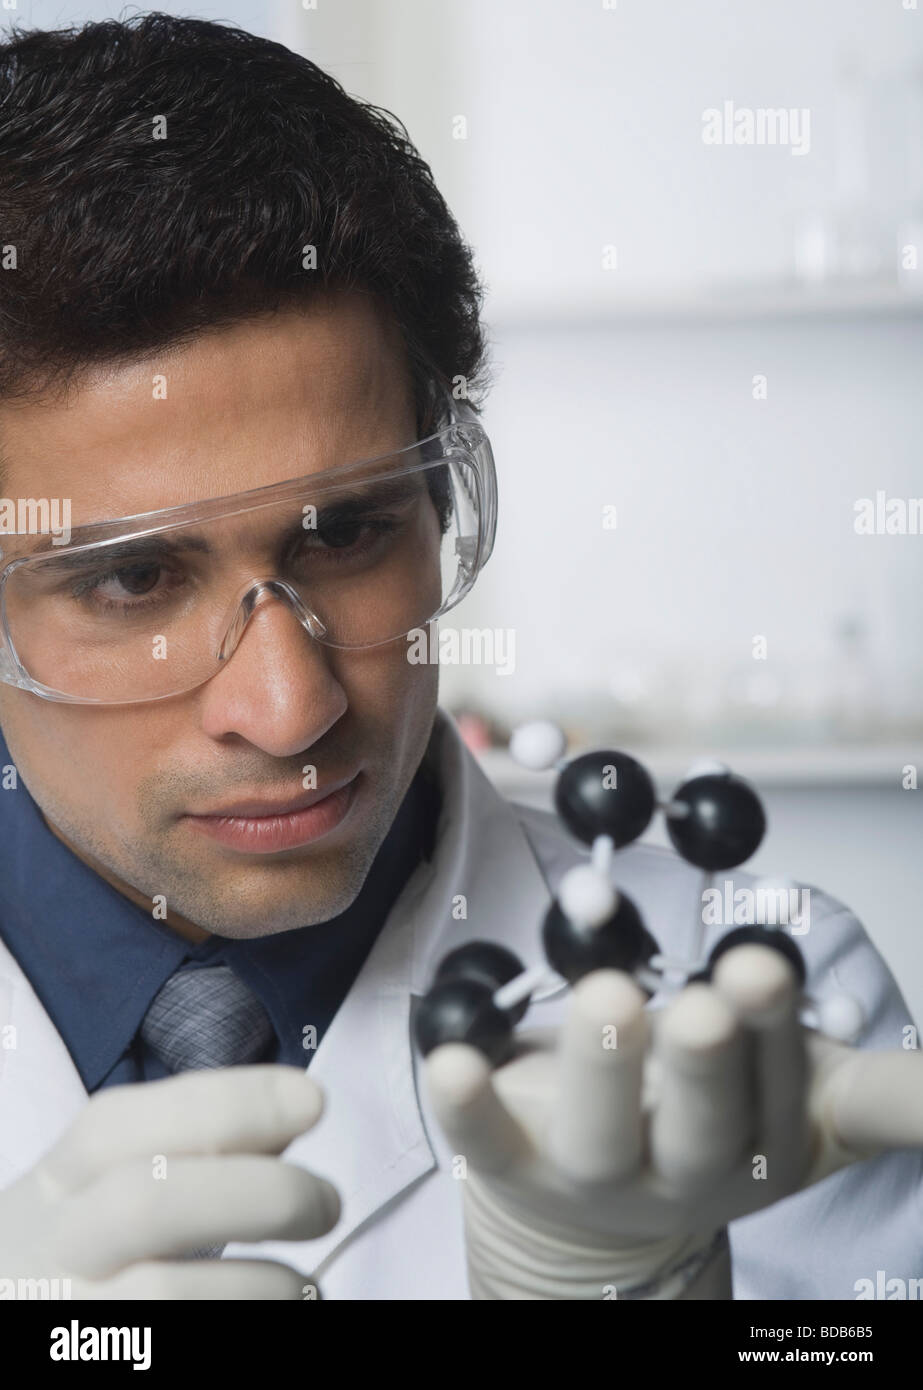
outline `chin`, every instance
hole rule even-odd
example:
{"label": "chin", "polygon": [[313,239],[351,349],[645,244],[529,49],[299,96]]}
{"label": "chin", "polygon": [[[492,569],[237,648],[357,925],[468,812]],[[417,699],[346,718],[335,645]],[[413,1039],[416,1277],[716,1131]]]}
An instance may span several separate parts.
{"label": "chin", "polygon": [[361,890],[367,870],[366,865],[361,874],[338,879],[333,883],[328,875],[319,882],[310,878],[302,885],[295,887],[289,883],[289,892],[282,897],[261,893],[252,907],[243,906],[246,894],[236,894],[226,911],[222,911],[218,894],[211,899],[209,914],[211,921],[204,920],[201,911],[192,919],[206,930],[231,939],[252,939],[265,937],[328,921],[346,911],[355,901]]}

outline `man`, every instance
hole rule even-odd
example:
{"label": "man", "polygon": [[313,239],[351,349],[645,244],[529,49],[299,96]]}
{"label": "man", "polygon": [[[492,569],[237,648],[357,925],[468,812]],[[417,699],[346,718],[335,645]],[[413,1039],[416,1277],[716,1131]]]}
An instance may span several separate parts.
{"label": "man", "polygon": [[[494,792],[437,703],[437,667],[409,660],[408,641],[468,591],[493,544],[494,504],[490,447],[464,397],[483,378],[478,285],[468,252],[425,167],[391,119],[350,99],[310,62],[231,28],[155,15],[61,34],[19,34],[0,49],[0,446],[4,499],[70,508],[66,532],[12,524],[2,539],[0,949],[0,1278],[7,1297],[36,1277],[61,1280],[75,1298],[327,1298],[708,1298],[729,1296],[728,1223],[737,1297],[854,1297],[855,1281],[879,1268],[909,1278],[920,1235],[920,1058],[899,1050],[908,1012],[882,962],[847,910],[821,897],[803,945],[813,995],[856,994],[869,1022],[857,1054],[800,1029],[794,971],[767,946],[742,947],[657,1013],[629,975],[607,969],[535,995],[519,1055],[496,1072],[464,1042],[435,1049],[422,1069],[412,1043],[413,1015],[447,949],[473,939],[498,940],[538,965],[540,922],[565,873],[587,857],[551,816],[508,805]],[[698,875],[676,857],[641,846],[615,855],[613,880],[637,902],[667,955],[681,953],[700,903]]]}

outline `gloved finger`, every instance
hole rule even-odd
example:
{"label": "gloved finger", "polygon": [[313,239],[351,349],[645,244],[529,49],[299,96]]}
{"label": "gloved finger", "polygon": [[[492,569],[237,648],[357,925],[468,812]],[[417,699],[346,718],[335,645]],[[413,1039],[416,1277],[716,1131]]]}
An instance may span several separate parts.
{"label": "gloved finger", "polygon": [[892,1148],[923,1148],[923,1056],[917,1051],[868,1051],[841,1047],[836,1050],[841,1056],[822,1089],[815,1111],[831,1139],[854,1159],[866,1158]]}
{"label": "gloved finger", "polygon": [[809,1152],[809,1135],[806,1103],[808,1068],[805,1034],[798,1017],[800,993],[794,968],[781,953],[761,944],[745,944],[730,950],[717,961],[713,976],[714,987],[732,1006],[752,1037],[753,1062],[757,1099],[757,1125],[754,1140],[754,1157],[761,1155],[768,1166],[763,1176],[787,1189],[799,1181],[807,1167]]}
{"label": "gloved finger", "polygon": [[328,1181],[276,1158],[236,1156],[213,1158],[173,1158],[163,1178],[153,1176],[151,1162],[135,1161],[117,1167],[61,1204],[58,1215],[56,1247],[61,1266],[81,1277],[102,1278],[139,1261],[180,1255],[197,1248],[235,1240],[249,1242],[275,1238],[305,1240],[327,1233],[339,1218],[340,1205],[337,1191]]}
{"label": "gloved finger", "polygon": [[195,1262],[152,1261],[135,1264],[111,1278],[101,1281],[78,1281],[74,1297],[96,1300],[275,1300],[284,1301],[318,1299],[316,1287],[311,1278],[278,1261],[221,1259]]}
{"label": "gloved finger", "polygon": [[650,1122],[651,1169],[677,1192],[690,1193],[719,1180],[735,1168],[752,1136],[755,1116],[749,1081],[747,1040],[731,1007],[712,986],[700,982],[687,985],[660,1014],[655,1027],[656,1051],[660,1069],[660,1094]]}
{"label": "gloved finger", "polygon": [[531,1141],[519,1122],[510,1112],[495,1090],[490,1062],[480,1051],[464,1043],[446,1043],[434,1049],[424,1061],[424,1075],[433,1110],[446,1138],[456,1154],[465,1158],[474,1169],[495,1174],[501,1174],[533,1151]]}
{"label": "gloved finger", "polygon": [[549,1155],[559,1168],[578,1181],[619,1181],[635,1171],[640,1164],[643,1135],[641,1095],[648,1022],[644,1011],[645,997],[629,975],[604,968],[582,978],[574,988],[560,1036],[555,1089],[548,1131]]}
{"label": "gloved finger", "polygon": [[298,1068],[274,1063],[196,1072],[143,1084],[114,1087],[95,1094],[65,1135],[43,1160],[37,1171],[44,1190],[50,1197],[76,1191],[119,1163],[153,1154],[174,1155],[205,1153],[280,1153],[296,1135],[314,1126],[323,1111],[323,1094],[315,1082]]}

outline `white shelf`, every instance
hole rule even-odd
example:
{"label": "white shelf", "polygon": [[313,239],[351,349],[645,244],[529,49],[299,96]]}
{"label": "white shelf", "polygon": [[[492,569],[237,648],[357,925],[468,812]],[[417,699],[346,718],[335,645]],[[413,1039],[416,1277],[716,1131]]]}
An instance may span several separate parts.
{"label": "white shelf", "polygon": [[487,305],[485,316],[492,329],[545,326],[568,327],[705,324],[794,319],[834,319],[878,317],[914,318],[923,316],[923,294],[912,294],[888,283],[862,282],[812,287],[792,283],[760,284],[721,285],[653,294],[619,293],[614,286],[592,297],[580,292],[565,299],[538,298],[527,301],[501,300]]}
{"label": "white shelf", "polygon": [[[661,789],[669,790],[680,781],[692,764],[704,758],[715,758],[757,785],[814,786],[880,785],[901,788],[901,769],[910,763],[917,768],[923,795],[923,745],[907,743],[801,748],[738,748],[665,746],[624,748],[644,764]],[[504,749],[490,749],[476,754],[486,774],[511,799],[547,799],[556,778],[555,771],[532,772],[517,765]],[[568,750],[569,757],[586,750]]]}

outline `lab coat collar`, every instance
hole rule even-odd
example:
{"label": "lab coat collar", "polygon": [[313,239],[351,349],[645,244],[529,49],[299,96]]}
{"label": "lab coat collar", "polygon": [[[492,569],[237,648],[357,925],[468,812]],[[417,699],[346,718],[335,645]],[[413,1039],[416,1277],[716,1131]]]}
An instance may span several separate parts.
{"label": "lab coat collar", "polygon": [[411,1024],[414,1000],[426,992],[439,961],[448,950],[473,938],[499,938],[529,966],[543,963],[540,926],[551,894],[514,807],[498,793],[464,743],[452,717],[438,708],[428,752],[437,773],[443,801],[432,860],[419,866],[404,888],[351,990],[320,1043],[309,1073],[325,1091],[325,1112],[316,1127],[291,1143],[284,1157],[330,1179],[341,1194],[343,1215],[329,1235],[305,1243],[273,1242],[258,1246],[228,1245],[227,1256],[268,1254],[298,1266],[306,1274],[317,1271],[360,1226],[438,1163],[424,1124],[415,1071]]}

